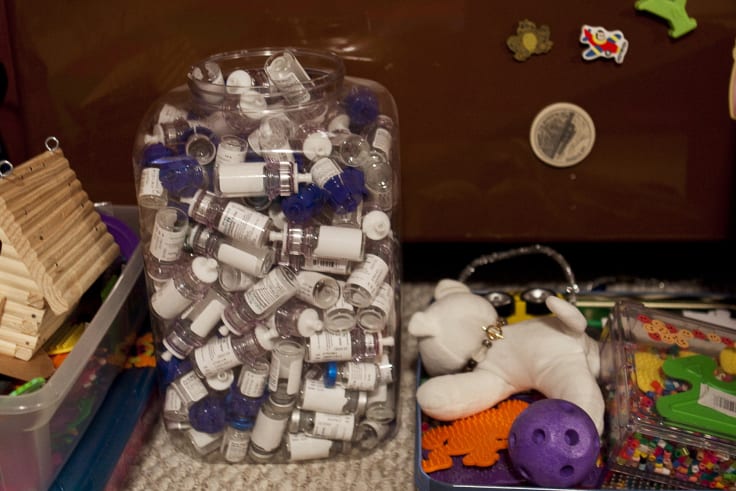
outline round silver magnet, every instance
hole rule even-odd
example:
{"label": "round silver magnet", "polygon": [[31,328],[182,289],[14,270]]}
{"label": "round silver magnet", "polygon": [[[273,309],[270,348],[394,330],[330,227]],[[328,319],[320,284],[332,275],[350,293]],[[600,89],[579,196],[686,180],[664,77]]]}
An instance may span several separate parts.
{"label": "round silver magnet", "polygon": [[592,118],[584,109],[572,103],[560,102],[548,106],[538,113],[531,126],[530,135],[530,142],[535,155],[546,164],[559,168],[569,167],[577,164],[587,157],[592,149],[595,139],[595,128]]}

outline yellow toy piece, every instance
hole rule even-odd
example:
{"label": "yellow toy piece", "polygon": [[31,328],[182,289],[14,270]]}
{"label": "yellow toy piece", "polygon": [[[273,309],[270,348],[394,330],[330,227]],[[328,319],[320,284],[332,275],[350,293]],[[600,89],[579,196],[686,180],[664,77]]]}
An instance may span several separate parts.
{"label": "yellow toy piece", "polygon": [[722,350],[719,355],[719,363],[724,372],[730,375],[736,375],[736,349],[730,347]]}

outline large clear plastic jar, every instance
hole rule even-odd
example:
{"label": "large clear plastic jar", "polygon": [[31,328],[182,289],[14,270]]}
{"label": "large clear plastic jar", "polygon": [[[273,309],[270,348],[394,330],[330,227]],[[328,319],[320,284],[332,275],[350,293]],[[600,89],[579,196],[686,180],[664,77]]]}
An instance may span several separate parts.
{"label": "large clear plastic jar", "polygon": [[[228,390],[214,390],[195,369],[194,354],[207,352],[213,366],[233,371],[237,382],[244,363],[222,347],[241,345],[246,337],[258,340],[260,359],[247,361],[269,363],[271,374],[286,373],[291,393],[297,394],[307,386],[331,393],[322,383],[335,363],[305,361],[284,372],[283,360],[271,353],[285,335],[275,327],[274,312],[284,315],[307,299],[319,319],[311,319],[310,329],[288,331],[290,340],[310,351],[323,350],[310,359],[349,359],[355,348],[348,335],[329,335],[331,312],[340,304],[355,311],[341,331],[359,339],[378,339],[381,346],[365,346],[354,361],[391,364],[395,375],[374,390],[359,394],[363,401],[387,393],[386,408],[399,408],[401,269],[399,226],[399,122],[395,101],[385,87],[373,81],[347,76],[342,60],[332,52],[299,48],[263,48],[216,54],[190,67],[185,83],[160,97],[145,114],[135,139],[133,161],[146,267],[149,301],[160,287],[161,257],[172,271],[185,267],[204,254],[217,262],[219,280],[206,286],[233,308],[247,303],[254,313],[234,332],[219,320],[192,306],[171,319],[152,314],[161,394],[184,373],[201,378],[202,385],[222,407],[209,439],[226,443],[204,447],[193,443],[190,421],[167,425],[169,436],[178,449],[209,462],[242,461],[225,456],[230,427],[238,430],[239,448],[244,448],[256,423],[257,408],[252,408],[250,421],[243,421],[237,395],[244,389],[236,382]],[[356,427],[382,426],[381,439],[357,430],[351,442],[338,442],[345,452],[330,452],[329,459],[357,458],[394,436],[399,415],[393,409],[376,421],[364,405],[354,413]],[[245,462],[278,463],[290,461],[287,441],[296,435],[260,421],[257,439],[269,441],[269,453],[246,452]],[[287,288],[267,273],[277,268],[319,276],[332,290],[316,301],[310,285]],[[184,219],[187,228],[217,238],[212,251],[192,242],[195,233],[158,226],[174,208]],[[196,340],[196,345],[181,347],[173,357],[162,343],[175,327],[192,329],[193,333],[179,333],[181,341]],[[378,304],[382,313],[362,336],[357,312]],[[271,397],[267,390],[262,396],[248,401],[261,406]],[[238,337],[239,343],[214,342],[224,336]],[[304,411],[298,401],[287,411]],[[384,299],[386,287],[392,292],[391,302]],[[231,278],[236,272],[241,279],[236,287]],[[382,359],[365,359],[372,352]],[[278,413],[285,422],[292,416]]]}

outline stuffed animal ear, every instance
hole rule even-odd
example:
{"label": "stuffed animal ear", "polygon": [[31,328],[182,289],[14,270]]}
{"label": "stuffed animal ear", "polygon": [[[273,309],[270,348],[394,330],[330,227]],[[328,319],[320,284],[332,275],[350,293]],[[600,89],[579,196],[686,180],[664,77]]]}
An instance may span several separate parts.
{"label": "stuffed animal ear", "polygon": [[411,335],[418,338],[434,337],[439,334],[439,325],[434,320],[432,316],[422,311],[417,311],[411,317],[408,326],[408,330]]}
{"label": "stuffed animal ear", "polygon": [[458,293],[466,293],[470,292],[470,288],[463,283],[456,280],[447,279],[443,279],[438,282],[435,288],[434,294],[434,298],[438,300],[451,294]]}
{"label": "stuffed animal ear", "polygon": [[545,302],[550,311],[554,313],[562,322],[570,333],[574,335],[579,335],[585,332],[587,326],[587,322],[583,314],[574,306],[568,302],[551,294],[546,298]]}

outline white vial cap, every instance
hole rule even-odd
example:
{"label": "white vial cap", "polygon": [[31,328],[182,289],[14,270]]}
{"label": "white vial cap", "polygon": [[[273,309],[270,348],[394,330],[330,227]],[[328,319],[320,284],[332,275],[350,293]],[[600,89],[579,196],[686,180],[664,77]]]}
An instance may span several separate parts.
{"label": "white vial cap", "polygon": [[280,336],[275,329],[270,329],[263,325],[256,325],[254,332],[255,336],[261,346],[268,351],[272,350],[276,341]]}
{"label": "white vial cap", "polygon": [[202,257],[201,256],[195,258],[192,263],[192,269],[196,277],[204,283],[209,284],[214,283],[218,278],[218,263],[215,259]]}
{"label": "white vial cap", "polygon": [[222,391],[226,390],[231,386],[234,379],[234,374],[232,370],[233,369],[229,369],[218,372],[214,375],[206,378],[206,382],[209,387],[216,391]]}
{"label": "white vial cap", "polygon": [[221,316],[225,309],[226,304],[217,299],[213,299],[207,305],[193,321],[190,326],[191,331],[203,338],[207,337],[213,328],[219,323]]}
{"label": "white vial cap", "polygon": [[264,96],[261,94],[252,90],[248,90],[240,95],[240,100],[238,106],[241,111],[247,116],[252,119],[261,119],[265,114],[264,112],[267,107],[267,102]]}
{"label": "white vial cap", "polygon": [[333,118],[328,124],[328,131],[334,133],[344,131],[349,131],[350,119],[347,114],[340,114]]}
{"label": "white vial cap", "polygon": [[384,211],[378,210],[372,210],[363,217],[362,228],[363,231],[366,235],[366,237],[372,240],[381,240],[388,236],[391,230],[391,224],[389,216]]}
{"label": "white vial cap", "polygon": [[249,90],[253,85],[253,79],[247,71],[242,69],[238,69],[231,72],[226,79],[226,91],[231,94],[241,94]]}
{"label": "white vial cap", "polygon": [[395,342],[394,337],[390,336],[386,336],[388,337],[384,337],[380,338],[380,343],[382,347],[391,347],[395,346]]}
{"label": "white vial cap", "polygon": [[319,158],[326,157],[330,155],[332,151],[332,143],[326,134],[318,131],[319,132],[314,132],[308,135],[303,142],[302,149],[305,156],[311,161],[313,161]]}
{"label": "white vial cap", "polygon": [[364,237],[363,233],[360,229],[348,227],[341,227],[324,225],[320,227],[316,246],[313,252],[315,256],[325,258],[332,258],[345,259],[353,261],[362,261],[364,257]]}
{"label": "white vial cap", "polygon": [[319,313],[314,309],[308,308],[301,313],[297,321],[297,329],[301,336],[308,337],[322,330],[323,326],[323,323],[319,316]]}

